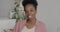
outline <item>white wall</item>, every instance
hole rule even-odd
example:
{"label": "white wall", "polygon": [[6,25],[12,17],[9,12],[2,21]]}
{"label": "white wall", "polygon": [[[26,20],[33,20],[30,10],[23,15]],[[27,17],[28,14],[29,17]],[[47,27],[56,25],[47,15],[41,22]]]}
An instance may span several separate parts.
{"label": "white wall", "polygon": [[10,16],[8,14],[10,13],[8,12],[12,10],[12,5],[13,7],[14,0],[0,0],[0,18],[8,18]]}
{"label": "white wall", "polygon": [[[59,3],[60,0],[38,0],[39,3],[38,8],[37,19],[41,20],[46,23],[47,31],[50,32],[57,32],[57,29],[60,30],[60,24],[59,26],[60,20],[60,16],[59,18],[60,14],[59,11],[60,13],[59,9],[60,11],[59,7],[60,9],[60,3],[59,5],[60,1]],[[58,24],[58,28],[57,26]],[[60,32],[60,31],[59,30],[59,32]]]}
{"label": "white wall", "polygon": [[[60,24],[60,16],[59,18],[60,14],[59,11],[60,13],[60,3],[59,5],[60,1],[60,0],[38,0],[38,4],[39,2],[38,6],[37,17],[37,19],[43,21],[46,25],[47,31],[50,32],[56,32],[58,31],[56,30],[60,28],[59,22]],[[11,11],[11,6],[13,6],[14,0],[0,0],[0,19],[3,18],[8,18],[9,14],[8,16],[10,9]],[[57,23],[59,27],[57,28]]]}

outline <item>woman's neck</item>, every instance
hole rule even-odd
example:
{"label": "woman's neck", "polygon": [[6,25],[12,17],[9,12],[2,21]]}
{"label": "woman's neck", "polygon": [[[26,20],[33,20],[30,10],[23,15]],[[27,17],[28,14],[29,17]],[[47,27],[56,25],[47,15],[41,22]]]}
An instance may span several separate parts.
{"label": "woman's neck", "polygon": [[27,18],[26,27],[30,29],[31,28],[35,26],[36,22],[36,18],[33,18],[35,19],[29,20]]}

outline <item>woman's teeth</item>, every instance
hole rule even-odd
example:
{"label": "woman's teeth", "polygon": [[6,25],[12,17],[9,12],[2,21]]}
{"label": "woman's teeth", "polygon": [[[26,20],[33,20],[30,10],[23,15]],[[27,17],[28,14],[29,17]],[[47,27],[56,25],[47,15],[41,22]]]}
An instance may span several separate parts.
{"label": "woman's teeth", "polygon": [[32,16],[29,16],[29,18],[32,18]]}

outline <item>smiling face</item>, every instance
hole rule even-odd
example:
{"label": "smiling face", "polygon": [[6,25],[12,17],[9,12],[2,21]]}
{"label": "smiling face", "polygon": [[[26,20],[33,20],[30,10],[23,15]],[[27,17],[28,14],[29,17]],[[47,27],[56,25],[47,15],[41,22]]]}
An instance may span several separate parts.
{"label": "smiling face", "polygon": [[28,19],[34,19],[36,15],[36,11],[37,12],[34,6],[35,5],[29,4],[28,3],[25,7],[25,13]]}

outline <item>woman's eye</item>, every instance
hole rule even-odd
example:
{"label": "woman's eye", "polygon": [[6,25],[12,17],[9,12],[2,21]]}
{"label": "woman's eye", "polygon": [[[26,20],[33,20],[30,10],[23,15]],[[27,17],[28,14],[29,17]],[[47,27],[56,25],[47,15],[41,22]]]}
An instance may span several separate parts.
{"label": "woman's eye", "polygon": [[31,12],[33,11],[31,10],[30,10]]}

